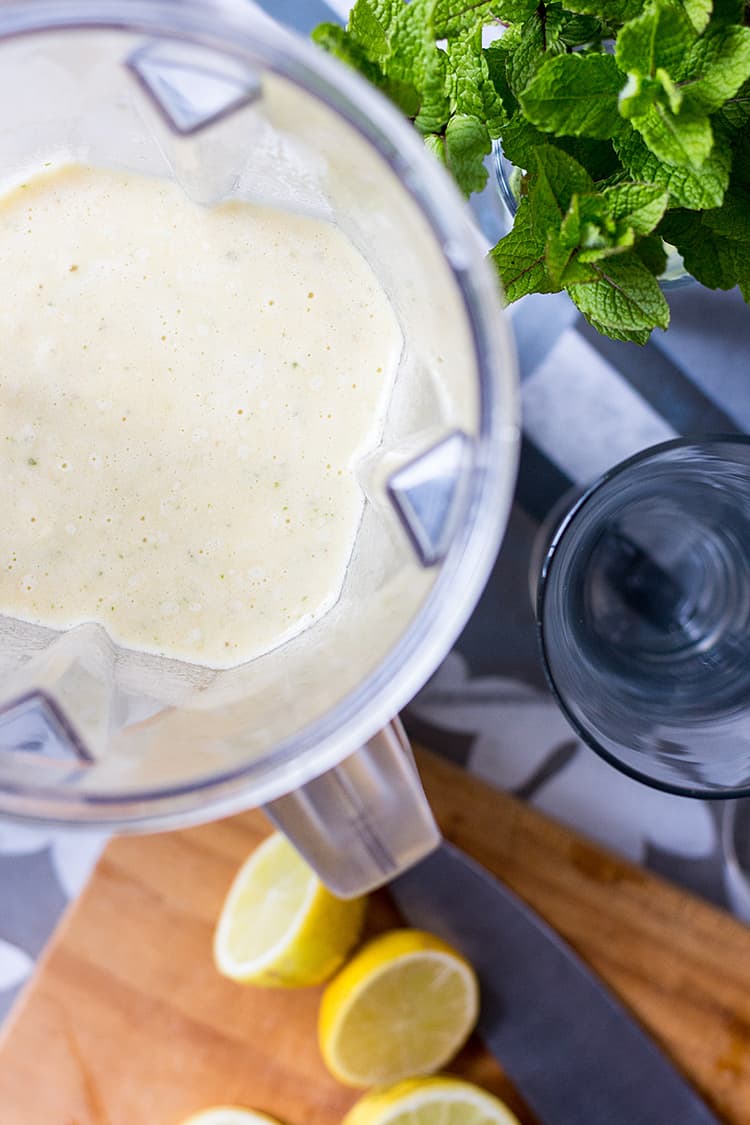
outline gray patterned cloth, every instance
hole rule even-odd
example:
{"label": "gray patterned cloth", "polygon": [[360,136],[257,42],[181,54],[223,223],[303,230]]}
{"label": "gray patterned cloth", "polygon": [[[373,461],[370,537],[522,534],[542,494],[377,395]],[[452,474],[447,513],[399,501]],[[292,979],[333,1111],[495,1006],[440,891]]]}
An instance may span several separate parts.
{"label": "gray patterned cloth", "polygon": [[[516,503],[501,554],[481,602],[454,651],[406,712],[409,733],[468,769],[620,852],[724,905],[739,906],[725,871],[719,840],[720,813],[709,804],[656,792],[618,773],[580,744],[547,693],[538,657],[528,587],[530,553],[542,519],[570,487],[586,483],[623,458],[655,442],[679,435],[750,430],[750,314],[737,292],[714,294],[694,285],[671,293],[672,327],[644,348],[605,340],[589,329],[565,295],[525,298],[512,313],[521,366],[524,419],[524,438]],[[99,836],[0,824],[0,1019],[27,978],[66,903],[81,889],[105,841]],[[345,18],[346,0],[267,0],[263,5],[271,15],[306,33],[322,19]],[[497,237],[498,212],[491,187],[477,207],[480,223],[488,239]]]}

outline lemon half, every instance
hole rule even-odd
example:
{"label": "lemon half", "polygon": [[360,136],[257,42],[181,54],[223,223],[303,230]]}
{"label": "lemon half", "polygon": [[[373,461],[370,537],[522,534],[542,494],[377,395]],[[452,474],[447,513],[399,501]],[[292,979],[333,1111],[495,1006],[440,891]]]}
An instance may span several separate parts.
{"label": "lemon half", "polygon": [[184,1120],[180,1125],[281,1125],[277,1120],[265,1114],[233,1106],[215,1106],[204,1110]]}
{"label": "lemon half", "polygon": [[282,834],[273,832],[251,855],[239,871],[227,895],[214,935],[214,959],[219,972],[235,980],[270,987],[299,987],[317,984],[329,978],[343,962],[359,938],[365,911],[366,899],[340,900],[330,892]]}
{"label": "lemon half", "polygon": [[404,1081],[392,1087],[371,1092],[358,1101],[344,1119],[342,1125],[519,1125],[518,1119],[503,1102],[475,1085],[457,1079],[437,1077]]}
{"label": "lemon half", "polygon": [[438,1070],[453,1057],[472,1031],[478,1017],[479,991],[474,970],[454,949],[437,937],[417,930],[396,930],[380,936],[364,947],[327,987],[322,1000],[319,1018],[319,1041],[324,1060],[335,1078],[350,1086],[382,1085]]}

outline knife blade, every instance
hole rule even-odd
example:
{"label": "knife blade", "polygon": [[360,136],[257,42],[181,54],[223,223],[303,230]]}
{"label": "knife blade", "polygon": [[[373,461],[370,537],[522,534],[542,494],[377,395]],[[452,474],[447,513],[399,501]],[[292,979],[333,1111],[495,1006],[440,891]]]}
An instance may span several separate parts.
{"label": "knife blade", "polygon": [[459,850],[447,843],[389,885],[397,905],[408,924],[434,933],[451,943],[472,963],[479,976],[482,998],[478,1032],[544,1125],[687,1125],[719,1125],[717,1119],[657,1045],[561,937],[511,891]]}

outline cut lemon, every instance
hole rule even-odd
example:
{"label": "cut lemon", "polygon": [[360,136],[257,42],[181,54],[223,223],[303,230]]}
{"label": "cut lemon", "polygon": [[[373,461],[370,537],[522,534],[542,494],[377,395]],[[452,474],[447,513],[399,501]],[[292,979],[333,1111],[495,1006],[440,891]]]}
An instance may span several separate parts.
{"label": "cut lemon", "polygon": [[478,1017],[479,989],[473,969],[455,950],[435,936],[416,930],[395,930],[372,940],[331,982],[324,993],[319,1016],[319,1040],[323,1057],[332,1074],[342,1083],[353,1086],[382,1085],[438,1070],[453,1057],[472,1031]]}
{"label": "cut lemon", "polygon": [[329,978],[340,966],[359,938],[366,904],[366,899],[340,900],[324,887],[316,875],[283,835],[274,832],[250,856],[238,873],[227,895],[214,936],[214,959],[219,972],[235,980],[270,987],[299,987],[317,984]]}
{"label": "cut lemon", "polygon": [[457,1079],[437,1077],[408,1080],[389,1088],[371,1092],[360,1099],[345,1117],[342,1125],[519,1125],[518,1118],[497,1098],[472,1084]]}
{"label": "cut lemon", "polygon": [[281,1125],[277,1120],[265,1114],[233,1106],[216,1106],[204,1110],[184,1120],[180,1125]]}

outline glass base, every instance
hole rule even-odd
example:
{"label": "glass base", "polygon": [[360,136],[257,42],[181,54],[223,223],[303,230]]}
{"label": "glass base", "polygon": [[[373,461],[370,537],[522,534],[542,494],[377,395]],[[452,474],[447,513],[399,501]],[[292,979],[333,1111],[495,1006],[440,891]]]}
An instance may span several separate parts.
{"label": "glass base", "polygon": [[736,796],[750,792],[750,438],[712,438],[698,443],[680,439],[648,450],[612,470],[579,498],[552,536],[541,569],[538,612],[546,674],[566,714],[587,743],[628,773],[671,791],[710,796]]}

